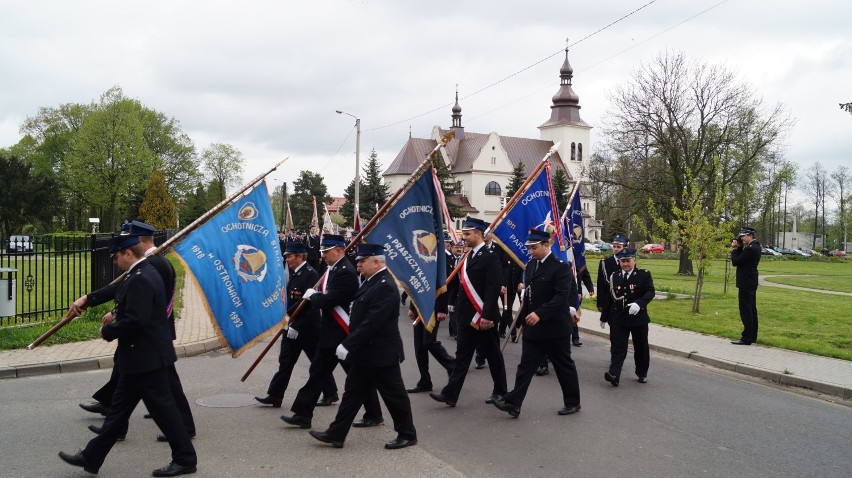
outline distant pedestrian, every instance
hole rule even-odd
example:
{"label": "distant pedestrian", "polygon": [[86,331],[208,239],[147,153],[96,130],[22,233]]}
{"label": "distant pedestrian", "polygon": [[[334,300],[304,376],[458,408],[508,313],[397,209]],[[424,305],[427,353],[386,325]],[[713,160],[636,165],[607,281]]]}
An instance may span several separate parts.
{"label": "distant pedestrian", "polygon": [[758,330],[758,314],[756,306],[756,292],[758,285],[758,267],[761,257],[762,249],[760,244],[755,238],[756,234],[755,230],[749,227],[743,227],[737,237],[731,241],[731,264],[736,267],[736,285],[738,292],[739,311],[744,328],[740,339],[731,343],[737,345],[749,345],[757,341]]}

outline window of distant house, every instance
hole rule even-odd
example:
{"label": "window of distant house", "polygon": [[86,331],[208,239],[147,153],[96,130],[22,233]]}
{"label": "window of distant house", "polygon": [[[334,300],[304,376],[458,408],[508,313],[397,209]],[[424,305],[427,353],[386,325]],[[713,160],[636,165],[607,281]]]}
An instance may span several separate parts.
{"label": "window of distant house", "polygon": [[583,159],[583,151],[582,144],[580,143],[578,144],[577,159],[578,161],[582,161]]}
{"label": "window of distant house", "polygon": [[495,181],[491,181],[486,185],[485,190],[485,195],[496,196],[501,196],[501,186]]}
{"label": "window of distant house", "polygon": [[576,143],[572,142],[571,144],[570,151],[570,160],[572,161],[576,161]]}

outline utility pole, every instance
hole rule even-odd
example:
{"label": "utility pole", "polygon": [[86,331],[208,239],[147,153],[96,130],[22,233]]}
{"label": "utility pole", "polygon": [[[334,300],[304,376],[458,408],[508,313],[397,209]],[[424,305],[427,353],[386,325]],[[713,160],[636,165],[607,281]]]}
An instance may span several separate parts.
{"label": "utility pole", "polygon": [[281,229],[283,230],[285,229],[286,219],[287,194],[287,183],[283,181],[282,185],[282,189],[281,212]]}
{"label": "utility pole", "polygon": [[360,163],[359,159],[360,149],[360,136],[361,134],[360,119],[354,115],[340,110],[336,110],[336,113],[343,114],[353,117],[356,121],[355,125],[356,127],[356,145],[355,158],[356,162],[355,169],[354,196],[354,214],[358,214],[360,207]]}

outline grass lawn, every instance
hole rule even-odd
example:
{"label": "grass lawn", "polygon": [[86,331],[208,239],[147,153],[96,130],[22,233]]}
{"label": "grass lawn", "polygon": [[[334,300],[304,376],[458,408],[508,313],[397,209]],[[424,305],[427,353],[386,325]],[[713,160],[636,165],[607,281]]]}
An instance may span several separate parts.
{"label": "grass lawn", "polygon": [[[761,286],[757,294],[759,321],[758,343],[771,346],[848,360],[852,359],[852,298],[825,294]],[[692,314],[692,299],[677,299],[655,300],[649,305],[649,313],[654,323],[738,340],[742,329],[739,314],[733,267],[729,265],[727,293],[724,293],[725,261],[716,261],[706,279],[700,305],[701,314]],[[761,275],[786,274],[811,275],[815,277],[796,277],[796,284],[800,286],[844,291],[852,281],[852,263],[762,260],[758,269]],[[636,266],[651,271],[657,290],[691,295],[694,291],[695,278],[677,276],[677,259],[647,259],[639,257]],[[592,277],[596,277],[599,260],[591,258],[588,263]]]}
{"label": "grass lawn", "polygon": [[[44,342],[41,346],[95,339],[98,335],[102,316],[114,307],[113,302],[109,302],[87,310],[79,317],[61,329]],[[54,319],[26,326],[14,326],[0,327],[0,350],[24,348],[48,330],[63,317],[64,312]],[[167,257],[174,267],[177,275],[174,310],[177,321],[183,305],[182,298],[182,290],[185,278],[185,272],[181,262],[169,254]],[[79,293],[72,299],[66,302],[64,306],[70,306],[71,302],[84,293]]]}
{"label": "grass lawn", "polygon": [[798,276],[774,276],[766,279],[769,282],[804,287],[817,289],[852,293],[852,276],[820,276],[816,277]]}

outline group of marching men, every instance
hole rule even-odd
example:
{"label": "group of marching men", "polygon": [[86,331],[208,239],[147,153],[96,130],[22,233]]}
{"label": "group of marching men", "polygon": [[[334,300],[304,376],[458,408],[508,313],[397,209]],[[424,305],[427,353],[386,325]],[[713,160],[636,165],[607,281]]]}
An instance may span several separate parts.
{"label": "group of marching men", "polygon": [[[525,244],[531,256],[517,289],[521,302],[518,315],[522,328],[522,353],[513,390],[508,390],[499,332],[502,265],[497,253],[485,242],[488,224],[480,219],[466,218],[461,232],[466,249],[458,274],[434,305],[438,322],[445,320],[450,309],[456,317],[457,351],[453,358],[436,339],[438,326],[429,332],[421,319],[414,327],[415,354],[422,377],[415,387],[405,389],[400,366],[405,356],[398,326],[400,292],[387,267],[382,244],[358,244],[353,261],[346,254],[346,242],[343,236],[324,234],[319,248],[327,272],[322,277],[307,261],[308,247],[300,241],[286,241],[284,253],[289,273],[286,339],[282,340],[278,368],[269,385],[266,397],[255,397],[262,404],[280,408],[296,362],[303,351],[310,361],[308,381],[299,389],[291,407],[292,414],[280,417],[286,424],[310,430],[315,408],[341,401],[335,420],[323,431],[311,430],[312,438],[342,448],[351,427],[372,427],[384,423],[378,395],[383,399],[393,421],[397,437],[384,445],[387,449],[401,449],[418,443],[408,394],[428,391],[432,399],[455,407],[475,353],[487,359],[494,386],[486,402],[517,418],[534,374],[549,359],[561,386],[563,404],[557,414],[570,415],[581,410],[578,376],[570,351],[577,312],[572,305],[579,293],[571,266],[551,254],[551,232],[530,229]],[[126,433],[128,418],[141,398],[164,435],[157,438],[171,443],[172,463],[153,472],[153,476],[174,476],[196,472],[196,456],[190,439],[196,435],[191,413],[174,366],[173,321],[155,320],[159,300],[171,301],[174,291],[174,270],[168,283],[155,263],[172,268],[159,256],[144,257],[154,249],[135,245],[147,237],[131,231],[129,235],[115,237],[110,247],[117,265],[127,272],[112,294],[99,290],[75,301],[73,311],[115,298],[114,318],[105,316],[101,334],[105,340],[119,339],[113,378],[117,386],[110,400],[95,394],[96,403],[80,406],[108,417],[86,449],[74,455],[59,452],[64,461],[96,474],[111,446]],[[629,337],[633,336],[638,382],[647,383],[648,361],[648,304],[655,294],[650,272],[635,268],[635,252],[622,249],[627,241],[618,236],[614,245],[616,255],[600,262],[597,298],[602,327],[609,322],[613,359],[604,379],[617,387]],[[440,391],[433,391],[427,365],[430,352],[448,372],[449,381]],[[339,363],[347,373],[342,401],[332,374]],[[407,317],[417,319],[413,305]],[[363,405],[364,415],[356,417]],[[448,273],[454,262],[448,260]]]}

